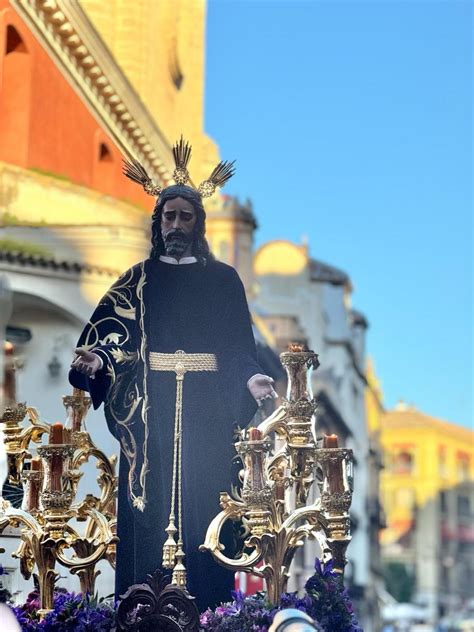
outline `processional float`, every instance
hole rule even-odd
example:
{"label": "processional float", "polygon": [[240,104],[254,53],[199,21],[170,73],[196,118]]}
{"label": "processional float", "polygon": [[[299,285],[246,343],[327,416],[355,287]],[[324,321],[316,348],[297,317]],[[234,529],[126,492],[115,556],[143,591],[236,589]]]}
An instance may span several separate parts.
{"label": "processional float", "polygon": [[[235,448],[242,461],[241,488],[232,493],[222,492],[220,498],[221,512],[211,521],[201,550],[210,552],[218,563],[235,571],[251,573],[264,579],[269,601],[277,605],[286,589],[294,555],[307,539],[316,539],[320,546],[324,563],[332,559],[335,570],[343,580],[346,550],[351,538],[349,512],[352,496],[352,450],[338,447],[337,438],[334,434],[317,440],[315,418],[316,404],[311,385],[311,374],[319,365],[317,354],[298,345],[291,345],[280,357],[288,378],[287,394],[276,411],[256,427],[242,430]],[[115,498],[117,485],[114,457],[109,458],[95,446],[82,424],[91,402],[82,391],[75,389],[73,395],[62,398],[67,412],[67,425],[41,423],[36,411],[21,404],[6,409],[0,421],[3,427],[9,467],[9,481],[24,484],[23,506],[19,510],[3,499],[0,514],[0,533],[8,526],[21,527],[19,547],[13,555],[20,559],[20,571],[28,580],[36,567],[42,616],[52,609],[57,562],[79,576],[82,592],[94,593],[97,561],[105,558],[114,566],[116,538]],[[119,606],[118,629],[126,629],[130,612],[145,604],[142,621],[135,619],[133,630],[152,619],[158,623],[166,618],[169,630],[197,630],[199,622],[197,609],[183,586],[170,585],[157,573],[145,583],[130,588]],[[88,493],[81,501],[76,499],[81,465],[92,458],[96,459],[99,472],[100,498]],[[245,533],[244,549],[236,558],[228,557],[220,538],[222,528],[227,521],[239,522]],[[32,457],[31,447],[45,436],[50,440],[37,448],[38,457]],[[70,523],[85,520],[84,534],[80,534]],[[27,416],[30,425],[22,426]]]}

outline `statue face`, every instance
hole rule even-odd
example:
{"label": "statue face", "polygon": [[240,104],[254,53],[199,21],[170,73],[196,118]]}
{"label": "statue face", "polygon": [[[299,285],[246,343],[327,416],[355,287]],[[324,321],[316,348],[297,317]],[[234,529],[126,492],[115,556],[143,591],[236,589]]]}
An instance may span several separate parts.
{"label": "statue face", "polygon": [[191,254],[194,227],[196,223],[196,212],[192,204],[188,201],[180,197],[170,200],[165,203],[162,211],[161,228],[161,232],[167,255],[177,258],[188,256]]}

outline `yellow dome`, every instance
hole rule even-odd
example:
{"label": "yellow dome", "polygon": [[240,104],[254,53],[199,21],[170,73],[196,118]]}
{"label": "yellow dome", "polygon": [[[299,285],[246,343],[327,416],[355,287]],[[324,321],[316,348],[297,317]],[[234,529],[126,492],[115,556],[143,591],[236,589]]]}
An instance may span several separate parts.
{"label": "yellow dome", "polygon": [[299,246],[284,240],[276,240],[263,245],[256,253],[254,259],[254,271],[257,276],[269,275],[270,274],[291,276],[300,274],[308,265],[308,258],[306,246]]}

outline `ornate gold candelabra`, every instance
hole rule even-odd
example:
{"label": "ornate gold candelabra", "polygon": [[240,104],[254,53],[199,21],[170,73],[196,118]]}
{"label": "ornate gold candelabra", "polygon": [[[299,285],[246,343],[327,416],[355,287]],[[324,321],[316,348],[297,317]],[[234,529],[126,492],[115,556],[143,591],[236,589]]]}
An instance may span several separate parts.
{"label": "ornate gold candelabra", "polygon": [[[333,559],[335,569],[342,579],[346,562],[345,553],[350,540],[349,510],[352,496],[351,481],[352,450],[338,448],[336,436],[326,437],[324,447],[318,447],[315,432],[315,417],[316,404],[311,387],[311,372],[319,366],[317,355],[295,345],[279,357],[288,375],[288,392],[281,406],[256,428],[243,431],[241,440],[235,446],[244,463],[241,498],[233,498],[224,491],[220,497],[221,511],[210,524],[201,550],[208,550],[220,564],[233,570],[252,573],[265,579],[269,600],[277,605],[286,589],[291,564],[296,550],[308,539],[317,539],[321,547],[323,560]],[[243,552],[235,559],[226,556],[220,540],[221,529],[228,520],[243,521],[247,531]],[[307,502],[319,468],[320,473],[318,485],[320,496],[312,502]],[[280,448],[274,450],[270,436],[274,432]]]}
{"label": "ornate gold candelabra", "polygon": [[[17,486],[20,482],[24,461],[32,456],[29,450],[32,443],[39,443],[43,435],[49,433],[50,425],[41,423],[35,409],[27,407],[25,403],[20,403],[14,406],[7,407],[0,421],[3,425],[4,440],[7,452],[8,464],[8,481]],[[28,426],[23,427],[22,424],[27,415],[30,423]]]}
{"label": "ornate gold candelabra", "polygon": [[[30,579],[36,565],[41,605],[40,615],[44,616],[53,606],[53,593],[57,576],[56,563],[63,565],[79,577],[82,593],[93,593],[98,572],[94,567],[104,557],[114,566],[116,537],[115,499],[117,480],[115,472],[116,457],[108,458],[93,442],[82,426],[91,400],[80,390],[74,389],[73,395],[64,397],[63,401],[67,415],[66,425],[41,423],[36,411],[21,404],[7,408],[0,421],[3,425],[9,466],[9,481],[14,483],[23,482],[24,496],[21,510],[0,497],[0,534],[7,526],[20,527],[20,545],[13,555],[20,559],[20,569],[25,579]],[[96,459],[99,472],[98,483],[101,490],[100,498],[89,494],[82,500],[77,500],[78,484],[82,474],[80,467],[91,458]],[[32,458],[31,444],[39,441],[47,433],[50,442],[37,447],[38,458]],[[85,523],[84,535],[79,534],[70,523],[72,519]],[[23,427],[23,420],[28,413],[30,425]]]}

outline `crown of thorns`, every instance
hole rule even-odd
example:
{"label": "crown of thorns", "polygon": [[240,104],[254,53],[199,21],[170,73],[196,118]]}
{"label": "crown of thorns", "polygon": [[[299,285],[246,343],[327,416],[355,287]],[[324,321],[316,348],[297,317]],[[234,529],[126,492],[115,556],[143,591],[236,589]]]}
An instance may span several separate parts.
{"label": "crown of thorns", "polygon": [[[234,165],[235,161],[221,161],[214,169],[208,179],[202,181],[196,191],[204,198],[213,195],[217,187],[222,187],[235,173]],[[136,160],[130,160],[123,159],[123,174],[130,179],[141,185],[146,193],[155,197],[159,197],[164,187],[156,184],[149,176],[141,163]],[[173,153],[175,165],[175,169],[173,173],[173,179],[177,185],[189,185],[190,176],[187,167],[191,157],[191,145],[181,137],[180,139],[173,147]]]}

